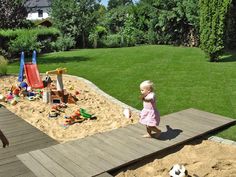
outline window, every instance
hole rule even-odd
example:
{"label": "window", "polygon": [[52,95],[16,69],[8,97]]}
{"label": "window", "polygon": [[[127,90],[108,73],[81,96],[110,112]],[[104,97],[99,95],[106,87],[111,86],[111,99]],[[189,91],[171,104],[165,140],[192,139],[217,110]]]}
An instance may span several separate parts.
{"label": "window", "polygon": [[38,10],[38,17],[43,17],[43,10]]}

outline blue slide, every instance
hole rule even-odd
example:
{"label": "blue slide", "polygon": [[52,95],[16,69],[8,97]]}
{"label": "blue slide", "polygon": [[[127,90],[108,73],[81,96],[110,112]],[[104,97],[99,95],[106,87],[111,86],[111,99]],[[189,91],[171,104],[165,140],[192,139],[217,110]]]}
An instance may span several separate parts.
{"label": "blue slide", "polygon": [[20,82],[24,82],[23,81],[24,77],[23,79],[24,71],[24,64],[25,66],[24,59],[24,52],[21,52],[20,65],[20,69],[18,77],[18,81]]}

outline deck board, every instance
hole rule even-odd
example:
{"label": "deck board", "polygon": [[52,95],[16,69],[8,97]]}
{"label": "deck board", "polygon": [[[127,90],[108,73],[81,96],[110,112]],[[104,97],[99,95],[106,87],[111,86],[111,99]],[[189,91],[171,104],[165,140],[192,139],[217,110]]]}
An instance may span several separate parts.
{"label": "deck board", "polygon": [[70,171],[71,174],[75,176],[80,177],[88,176],[89,174],[85,171],[79,166],[74,163],[71,163],[70,159],[66,158],[60,153],[52,148],[44,148],[46,149],[42,149],[42,152],[46,154],[48,157],[57,162],[57,163]]}
{"label": "deck board", "polygon": [[[66,175],[90,177],[88,176],[112,176],[106,172],[116,169],[149,156],[152,154],[157,153],[165,149],[179,145],[210,132],[227,126],[235,124],[235,120],[222,116],[194,109],[189,109],[174,113],[161,117],[160,129],[163,131],[158,139],[150,138],[143,138],[142,135],[146,133],[145,126],[138,124],[133,124],[125,127],[102,133],[100,133],[84,138],[62,144],[54,145],[50,147],[23,154],[18,156],[25,164],[29,168],[34,172],[37,177],[43,175],[36,169],[35,164],[31,164],[30,162],[35,160],[40,161],[40,168],[44,168],[45,173],[49,172],[55,176],[60,176],[60,174],[55,170],[58,169]],[[74,172],[70,171],[73,166]],[[35,154],[39,156],[31,156]],[[44,160],[40,159],[44,156]]]}
{"label": "deck board", "polygon": [[0,128],[1,130],[8,140],[10,144],[9,147],[4,148],[0,148],[0,176],[23,176],[32,177],[36,175],[26,167],[16,156],[17,155],[38,149],[41,149],[52,145],[59,144],[47,135],[42,132],[11,112],[2,106],[0,109]]}
{"label": "deck board", "polygon": [[64,143],[66,144],[61,145],[61,144],[57,146],[52,146],[52,147],[64,156],[69,159],[78,166],[82,168],[90,175],[87,176],[92,176],[92,174],[97,173],[97,172],[102,173],[103,171],[104,170],[98,167],[90,161],[86,160],[88,159],[83,156],[83,151],[80,151],[80,149],[74,149],[71,145]]}

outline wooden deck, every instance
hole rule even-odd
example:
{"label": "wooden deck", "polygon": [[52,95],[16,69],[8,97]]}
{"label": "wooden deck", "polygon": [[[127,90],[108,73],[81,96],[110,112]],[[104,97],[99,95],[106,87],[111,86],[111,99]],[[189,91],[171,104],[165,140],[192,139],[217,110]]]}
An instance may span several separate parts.
{"label": "wooden deck", "polygon": [[0,147],[0,177],[11,177],[16,176],[32,177],[36,176],[16,157],[16,155],[28,152],[34,150],[43,148],[48,147],[52,145],[58,144],[57,142],[42,132],[14,114],[6,109],[0,106],[0,128],[1,130],[8,140],[11,146],[4,148]]}
{"label": "wooden deck", "polygon": [[62,144],[57,145],[23,154],[17,156],[36,176],[41,177],[63,176],[64,177],[82,177],[97,176],[101,173],[101,176],[109,176],[109,174],[103,173],[121,167],[160,151],[183,143],[197,137],[236,122],[235,120],[218,115],[201,111],[194,109],[188,109],[186,110],[164,116],[161,119],[161,125],[162,133],[159,139],[142,138],[141,135],[145,134],[145,127],[139,124],[130,125],[126,127],[103,133],[95,134],[95,135]]}

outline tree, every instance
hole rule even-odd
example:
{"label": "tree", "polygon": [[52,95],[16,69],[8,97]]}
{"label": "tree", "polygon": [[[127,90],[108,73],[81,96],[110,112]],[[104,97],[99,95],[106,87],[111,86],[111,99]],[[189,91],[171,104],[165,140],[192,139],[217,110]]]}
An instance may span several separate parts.
{"label": "tree", "polygon": [[6,29],[13,28],[17,28],[24,27],[26,23],[27,11],[24,5],[26,1],[27,0],[0,0],[0,28]]}
{"label": "tree", "polygon": [[201,42],[200,46],[204,51],[211,61],[218,61],[219,57],[222,53],[224,48],[223,40],[225,25],[225,18],[230,5],[232,0],[211,0],[213,1],[205,0],[200,0],[200,42]]}
{"label": "tree", "polygon": [[109,0],[108,5],[108,10],[110,10],[119,7],[117,6],[131,5],[133,4],[132,0]]}
{"label": "tree", "polygon": [[83,47],[87,47],[87,39],[90,31],[93,30],[96,25],[98,12],[97,11],[100,5],[98,4],[96,0],[69,0],[65,1],[61,0],[53,0],[52,3],[52,10],[51,14],[55,25],[59,28],[63,35],[66,35],[74,37],[78,45],[81,41]]}
{"label": "tree", "polygon": [[198,0],[168,0],[170,1],[162,0],[140,0],[137,6],[135,11],[136,15],[137,26],[144,31],[146,31],[147,39],[149,43],[169,44],[174,44],[192,46],[196,46],[198,43],[194,40],[198,34],[199,18],[199,12],[197,7],[198,5]]}
{"label": "tree", "polygon": [[107,20],[106,24],[110,30],[111,33],[116,33],[120,32],[121,28],[125,25],[124,24],[127,17],[130,13],[130,11],[131,7],[129,6],[119,6],[116,8],[114,8],[108,11],[106,15]]}
{"label": "tree", "polygon": [[226,27],[224,36],[224,42],[225,48],[229,49],[231,50],[236,48],[236,1],[232,1],[232,3],[230,7],[229,11],[226,18],[226,24],[225,22]]}

